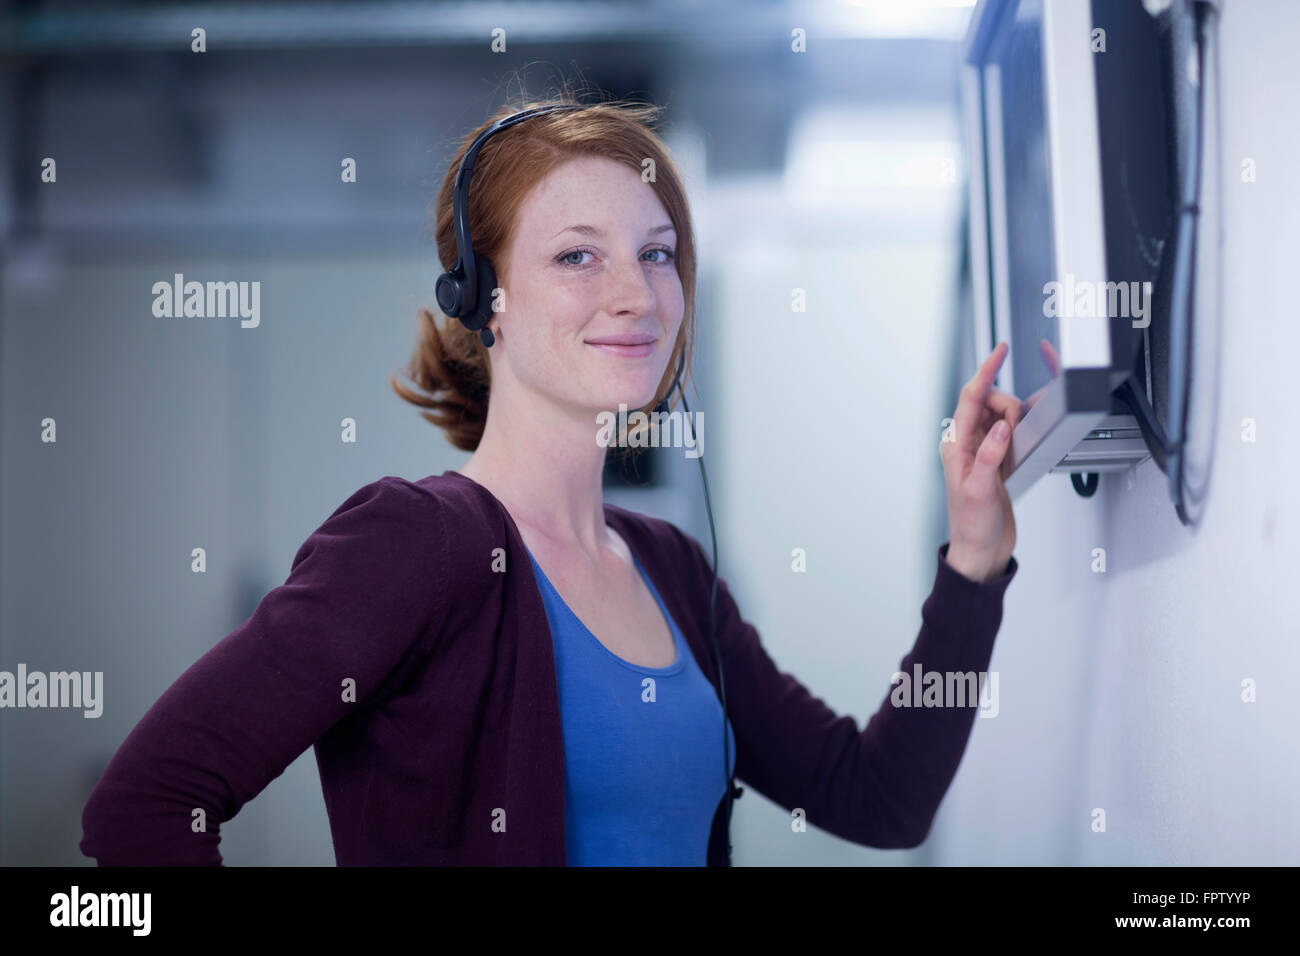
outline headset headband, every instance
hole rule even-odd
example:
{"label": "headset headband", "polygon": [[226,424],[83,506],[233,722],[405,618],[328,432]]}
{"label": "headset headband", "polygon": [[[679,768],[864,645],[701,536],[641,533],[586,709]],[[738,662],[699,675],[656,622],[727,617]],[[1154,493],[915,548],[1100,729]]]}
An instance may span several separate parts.
{"label": "headset headband", "polygon": [[459,166],[454,189],[454,223],[458,258],[455,268],[450,271],[456,274],[464,291],[461,300],[461,314],[471,314],[478,306],[478,272],[469,229],[468,194],[474,166],[481,147],[494,134],[533,116],[548,113],[581,109],[579,105],[550,105],[531,108],[513,114],[491,125],[478,136],[466,152]]}

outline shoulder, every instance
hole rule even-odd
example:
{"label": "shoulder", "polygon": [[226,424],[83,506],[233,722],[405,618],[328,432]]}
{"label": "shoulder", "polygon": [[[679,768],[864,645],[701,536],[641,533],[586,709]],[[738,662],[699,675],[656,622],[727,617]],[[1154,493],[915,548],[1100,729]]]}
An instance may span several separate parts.
{"label": "shoulder", "polygon": [[294,560],[294,567],[305,561],[326,569],[359,573],[364,567],[367,580],[380,574],[424,587],[433,575],[452,593],[459,593],[471,568],[488,567],[493,548],[506,546],[507,538],[504,516],[486,489],[450,472],[413,481],[388,474],[353,491],[303,543]]}
{"label": "shoulder", "polygon": [[498,503],[485,488],[453,472],[448,472],[413,481],[397,476],[385,476],[359,488],[342,503],[331,518],[346,514],[388,530],[398,530],[402,538],[434,538],[453,549],[476,549],[485,544],[504,544],[507,536],[505,516]]}
{"label": "shoulder", "polygon": [[[393,478],[384,480],[400,484],[402,494],[420,498],[425,506],[438,514],[441,538],[447,558],[450,584],[457,599],[471,606],[479,602],[489,602],[500,599],[500,588],[508,582],[499,572],[501,556],[510,553],[512,539],[509,516],[499,501],[482,485],[450,469],[440,475],[432,475],[414,482]],[[524,568],[528,568],[528,559],[522,558]]]}
{"label": "shoulder", "polygon": [[364,562],[369,565],[392,565],[405,559],[442,555],[445,537],[442,501],[407,480],[393,476],[385,476],[362,486],[349,494],[304,541],[293,561],[294,568],[309,558],[318,563],[322,560],[337,562],[345,559],[351,563]]}
{"label": "shoulder", "polygon": [[384,476],[355,490],[334,510],[326,521],[326,525],[344,523],[361,528],[418,532],[427,531],[430,524],[442,522],[443,501],[436,495],[431,494],[418,484],[396,476]]}
{"label": "shoulder", "polygon": [[330,517],[353,515],[380,523],[398,522],[408,529],[427,533],[435,524],[451,536],[489,537],[500,522],[499,510],[485,489],[450,472],[412,481],[398,476],[384,476],[363,486],[348,496]]}

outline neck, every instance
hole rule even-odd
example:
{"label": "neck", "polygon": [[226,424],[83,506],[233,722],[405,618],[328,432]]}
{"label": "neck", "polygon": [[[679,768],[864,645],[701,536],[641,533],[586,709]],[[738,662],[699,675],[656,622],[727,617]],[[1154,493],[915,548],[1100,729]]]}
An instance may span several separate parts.
{"label": "neck", "polygon": [[605,545],[607,533],[603,509],[602,478],[606,450],[596,442],[598,428],[594,412],[570,406],[560,406],[538,395],[525,393],[517,383],[495,382],[482,440],[468,462],[456,471],[490,490],[506,507],[513,519],[563,547],[577,546],[590,554],[598,554]]}

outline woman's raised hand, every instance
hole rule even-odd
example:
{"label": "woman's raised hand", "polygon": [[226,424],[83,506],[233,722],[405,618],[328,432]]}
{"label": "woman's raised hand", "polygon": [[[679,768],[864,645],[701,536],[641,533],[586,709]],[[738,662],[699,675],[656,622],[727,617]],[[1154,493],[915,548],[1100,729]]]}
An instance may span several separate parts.
{"label": "woman's raised hand", "polygon": [[1022,400],[995,388],[992,384],[1008,350],[1004,342],[997,345],[961,392],[951,428],[946,430],[939,446],[945,477],[950,537],[947,561],[956,571],[973,580],[984,582],[1003,573],[1015,548],[1016,530],[1010,497],[1004,486],[1000,469],[1010,444],[1011,431],[1022,417]]}

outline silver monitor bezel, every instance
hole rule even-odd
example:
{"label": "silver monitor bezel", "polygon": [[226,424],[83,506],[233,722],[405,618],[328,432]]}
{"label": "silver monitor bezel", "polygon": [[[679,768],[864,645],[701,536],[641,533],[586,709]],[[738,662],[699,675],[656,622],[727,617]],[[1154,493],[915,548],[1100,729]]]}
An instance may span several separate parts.
{"label": "silver monitor bezel", "polygon": [[[1104,283],[1106,276],[1105,232],[1094,56],[1090,46],[1091,4],[1085,0],[1041,0],[1045,117],[1050,167],[1055,277]],[[1001,136],[988,134],[985,124],[1003,122],[995,65],[988,60],[1001,18],[1013,15],[1021,0],[981,0],[972,17],[963,52],[962,95],[966,112],[971,175],[970,216],[975,363],[981,363],[997,341],[1010,341],[1007,236],[1002,177]],[[1002,471],[1007,492],[1014,498],[1046,474],[1111,413],[1111,391],[1121,377],[1113,370],[1110,320],[1105,315],[1057,317],[1060,371],[1014,430]],[[1005,361],[995,384],[1014,394],[1012,363]]]}

